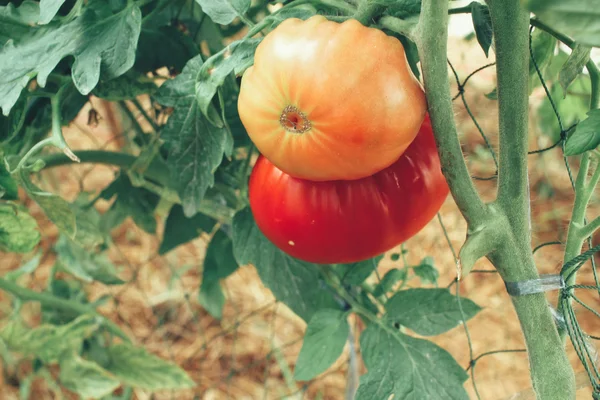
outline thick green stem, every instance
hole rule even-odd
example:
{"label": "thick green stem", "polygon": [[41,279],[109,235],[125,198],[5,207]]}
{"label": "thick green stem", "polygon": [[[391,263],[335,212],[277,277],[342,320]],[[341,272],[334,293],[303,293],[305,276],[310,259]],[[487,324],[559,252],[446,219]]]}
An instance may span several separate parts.
{"label": "thick green stem", "polygon": [[89,305],[75,302],[76,301],[62,299],[52,295],[45,293],[36,292],[18,285],[8,280],[0,278],[0,289],[10,293],[22,301],[26,302],[31,301],[38,302],[45,306],[70,312],[78,315],[85,314],[95,314],[102,318],[103,324],[108,331],[130,343],[128,336],[117,326],[111,321],[96,312],[96,310]]}
{"label": "thick green stem", "polygon": [[[518,282],[539,278],[531,250],[531,226],[529,186],[527,162],[528,138],[528,78],[529,52],[528,42],[529,14],[522,7],[518,0],[488,0],[495,44],[498,93],[500,150],[497,206],[505,216],[510,230],[509,239],[501,248],[489,256],[504,280],[508,282]],[[575,385],[574,374],[563,347],[548,303],[544,294],[511,297],[518,316],[527,346],[533,385],[539,399],[575,399]]]}
{"label": "thick green stem", "polygon": [[[471,258],[487,255],[506,281],[516,282],[538,278],[538,274],[531,252],[529,189],[527,174],[527,121],[528,99],[527,93],[528,47],[528,15],[521,7],[518,0],[489,0],[496,43],[500,116],[500,160],[499,195],[496,203],[486,206],[478,196],[465,164],[455,126],[446,65],[448,2],[444,0],[423,0],[416,41],[421,59],[428,104],[444,174],[459,208],[467,220],[469,227],[470,245],[465,247],[465,253],[473,253]],[[548,304],[543,293],[512,298],[527,345],[533,385],[539,399],[567,400],[575,397],[574,375],[561,342]]]}
{"label": "thick green stem", "polygon": [[473,226],[475,221],[484,221],[486,213],[486,207],[480,198],[473,184],[465,162],[458,137],[451,100],[449,79],[447,69],[448,2],[443,0],[429,0],[422,3],[421,15],[416,31],[417,35],[416,42],[423,68],[424,84],[428,102],[428,106],[443,171],[454,199],[469,224]]}

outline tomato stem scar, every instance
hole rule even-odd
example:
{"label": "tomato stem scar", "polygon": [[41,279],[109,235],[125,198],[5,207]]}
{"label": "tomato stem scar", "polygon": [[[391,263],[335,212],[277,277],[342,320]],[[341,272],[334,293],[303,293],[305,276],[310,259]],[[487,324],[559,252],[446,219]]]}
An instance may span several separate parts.
{"label": "tomato stem scar", "polygon": [[300,134],[305,132],[309,130],[312,126],[310,121],[305,114],[301,112],[298,108],[292,105],[288,105],[283,110],[279,120],[282,127],[288,132]]}

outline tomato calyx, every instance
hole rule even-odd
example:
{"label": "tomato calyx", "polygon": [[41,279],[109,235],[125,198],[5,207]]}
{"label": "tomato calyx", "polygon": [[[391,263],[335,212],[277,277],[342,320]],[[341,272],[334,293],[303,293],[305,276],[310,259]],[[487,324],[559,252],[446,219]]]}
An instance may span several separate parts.
{"label": "tomato calyx", "polygon": [[301,134],[311,129],[312,125],[310,121],[307,116],[296,107],[292,105],[288,105],[283,110],[279,120],[282,127],[287,131],[292,133]]}

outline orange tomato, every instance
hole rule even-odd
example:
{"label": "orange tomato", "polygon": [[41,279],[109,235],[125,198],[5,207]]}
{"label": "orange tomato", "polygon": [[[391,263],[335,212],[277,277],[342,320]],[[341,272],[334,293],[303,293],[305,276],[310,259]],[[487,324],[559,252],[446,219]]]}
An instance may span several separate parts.
{"label": "orange tomato", "polygon": [[251,139],[262,154],[277,167],[291,176],[315,181],[360,179],[380,171],[396,161],[417,135],[426,111],[426,102],[423,88],[411,71],[401,42],[378,29],[365,27],[354,19],[340,23],[329,21],[322,16],[314,16],[305,21],[295,18],[286,20],[264,38],[256,50],[254,64],[243,75],[238,104],[240,117]]}

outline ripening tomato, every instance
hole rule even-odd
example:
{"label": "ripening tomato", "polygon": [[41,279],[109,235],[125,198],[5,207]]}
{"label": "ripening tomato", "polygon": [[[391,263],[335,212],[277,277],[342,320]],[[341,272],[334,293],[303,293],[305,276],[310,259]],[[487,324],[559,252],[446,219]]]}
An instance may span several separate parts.
{"label": "ripening tomato", "polygon": [[278,169],[264,157],[260,156],[251,174],[249,185],[250,205],[258,227],[276,246],[296,258],[315,263],[344,263],[355,262],[373,257],[407,240],[423,228],[438,212],[449,191],[446,181],[442,173],[429,118],[426,117],[417,136],[407,150],[394,164],[372,176],[352,181],[330,181],[316,182],[292,177]]}
{"label": "ripening tomato", "polygon": [[253,66],[243,74],[238,103],[239,115],[251,139],[262,154],[284,172],[295,177],[317,181],[330,180],[352,180],[372,175],[395,162],[416,136],[426,111],[426,102],[423,88],[411,71],[401,42],[378,29],[365,27],[354,19],[339,23],[329,21],[322,16],[314,16],[307,20],[287,19],[265,37],[256,50]]}

